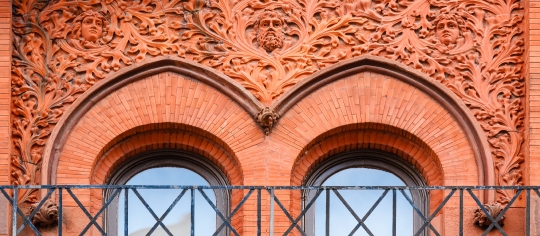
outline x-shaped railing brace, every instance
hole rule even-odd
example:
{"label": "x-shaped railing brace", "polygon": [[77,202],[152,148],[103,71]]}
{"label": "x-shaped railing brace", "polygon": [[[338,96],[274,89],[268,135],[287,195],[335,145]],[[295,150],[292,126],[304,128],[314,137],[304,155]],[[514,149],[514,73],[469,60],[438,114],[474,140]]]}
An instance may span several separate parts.
{"label": "x-shaped railing brace", "polygon": [[181,199],[185,193],[186,193],[187,189],[184,189],[175,199],[170,205],[167,210],[163,213],[161,217],[158,218],[156,214],[155,213],[144,199],[136,189],[132,189],[135,194],[153,217],[156,221],[156,222],[151,229],[146,235],[150,235],[158,228],[156,227],[160,226],[164,229],[167,234],[171,236],[173,235],[168,228],[164,225],[163,220],[172,210]]}
{"label": "x-shaped railing brace", "polygon": [[250,196],[253,193],[254,189],[250,189],[250,190],[244,197],[241,201],[235,208],[231,213],[227,219],[227,220],[222,223],[218,228],[213,235],[214,236],[218,235],[218,233],[222,230],[225,225],[226,227],[226,222],[230,224],[230,221],[233,217],[240,209],[244,204],[246,201]]}
{"label": "x-shaped railing brace", "polygon": [[[22,215],[22,217],[24,221],[23,225],[22,225],[18,228],[17,233],[18,234],[23,230],[26,225],[31,225],[33,226],[32,222],[30,221],[40,209],[43,205],[48,198],[49,200],[50,195],[54,192],[55,189],[50,189],[46,195],[39,203],[31,213],[28,217]],[[34,232],[37,231],[33,229],[36,227],[31,227],[34,231]]]}
{"label": "x-shaped railing brace", "polygon": [[440,235],[436,230],[431,223],[431,222],[435,217],[442,209],[450,199],[453,195],[455,193],[456,189],[452,189],[452,191],[447,195],[443,201],[431,215],[426,219],[425,216],[417,207],[409,197],[403,190],[400,190],[400,191],[411,205],[413,208],[419,215],[424,221],[424,223],[420,228],[415,235],[416,236],[420,235],[425,228],[428,227],[437,235]]}
{"label": "x-shaped railing brace", "polygon": [[387,194],[389,190],[385,190],[374,204],[366,214],[360,219],[359,217],[342,196],[337,190],[333,189],[333,191],[340,200],[348,210],[358,222],[358,223],[349,235],[354,235],[354,233],[358,230],[361,225],[367,233],[372,236],[374,235],[367,227],[364,222],[379,204],[386,195]]}
{"label": "x-shaped railing brace", "polygon": [[488,228],[484,231],[483,236],[485,236],[490,232],[493,227],[495,227],[504,235],[502,236],[507,236],[507,234],[498,223],[499,220],[503,217],[505,213],[520,195],[523,190],[524,189],[519,189],[508,204],[506,206],[498,215],[495,219],[491,215],[475,195],[470,189],[467,189],[467,190],[471,196],[480,208],[484,213],[488,219],[492,222]]}
{"label": "x-shaped railing brace", "polygon": [[[39,203],[36,207],[31,213],[28,217],[19,209],[21,208],[17,208],[17,212],[21,217],[24,221],[23,225],[20,226],[17,231],[17,235],[28,225],[30,226],[32,230],[36,235],[41,236],[40,232],[37,229],[32,223],[31,220],[34,216],[39,210],[54,191],[56,189],[50,189],[47,194]],[[2,193],[10,203],[14,206],[16,199],[10,197],[8,193],[2,188],[0,188],[0,190]],[[17,192],[17,189],[13,190]]]}
{"label": "x-shaped railing brace", "polygon": [[93,225],[99,230],[102,235],[106,235],[106,233],[96,221],[97,219],[111,203],[121,190],[122,189],[116,189],[111,196],[101,208],[95,216],[93,218],[91,215],[86,209],[86,208],[73,193],[71,189],[67,187],[67,191],[83,212],[90,220],[90,221],[80,234],[81,236],[85,234],[87,230],[89,230],[92,225]]}
{"label": "x-shaped railing brace", "polygon": [[[436,229],[435,229],[431,223],[431,221],[436,215],[435,213],[430,216],[427,220],[425,216],[418,208],[410,198],[404,191],[403,189],[399,189],[402,194],[421,218],[424,222],[424,224],[420,229],[415,235],[415,236],[421,233],[423,229],[427,226],[436,234],[434,235],[440,236],[440,235]],[[438,211],[444,205],[455,191],[456,190],[452,190],[452,191],[438,208]]]}
{"label": "x-shaped railing brace", "polygon": [[[204,192],[201,188],[198,188],[198,190],[206,200],[211,207],[213,208],[216,213],[224,222],[223,222],[236,236],[240,236],[238,232],[232,226],[229,221],[229,219],[225,218],[219,209],[214,205],[210,199]],[[244,197],[243,201],[245,201],[246,197]],[[251,194],[252,190],[251,190],[249,194]],[[216,233],[213,235],[216,235],[217,231]],[[247,197],[249,197],[248,195]],[[236,208],[235,210],[237,210]]]}
{"label": "x-shaped railing brace", "polygon": [[267,190],[271,196],[273,196],[274,199],[276,203],[282,210],[286,216],[292,223],[292,224],[283,235],[288,235],[292,229],[296,227],[300,233],[304,236],[307,236],[305,232],[303,230],[298,224],[300,220],[307,212],[311,207],[322,192],[322,189],[317,190],[316,194],[312,200],[307,204],[305,208],[296,219],[294,219],[279,200],[272,192],[271,189],[267,189]]}

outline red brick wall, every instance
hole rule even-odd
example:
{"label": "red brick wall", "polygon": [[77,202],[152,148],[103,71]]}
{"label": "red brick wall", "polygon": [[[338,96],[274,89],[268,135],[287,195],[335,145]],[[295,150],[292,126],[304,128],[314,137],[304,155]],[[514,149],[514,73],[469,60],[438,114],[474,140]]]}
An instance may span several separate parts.
{"label": "red brick wall", "polygon": [[[11,43],[10,39],[11,31],[11,1],[1,0],[0,3],[0,185],[9,184],[9,169],[10,137],[10,92],[11,84],[10,80],[11,50]],[[1,219],[8,216],[8,207],[5,201],[0,200],[0,235],[7,234],[7,221]]]}
{"label": "red brick wall", "polygon": [[[529,99],[528,103],[529,115],[529,127],[530,142],[528,146],[529,152],[527,164],[529,166],[527,175],[529,178],[528,184],[533,185],[540,185],[540,172],[538,171],[540,168],[540,144],[540,0],[529,0],[526,9],[528,12],[526,20],[528,21],[528,41],[529,51],[526,59],[529,63],[527,69],[529,81]],[[531,233],[534,235],[540,234],[540,218],[538,214],[534,214],[532,219],[533,225]],[[534,208],[532,209],[539,209],[540,205],[540,198],[537,198],[532,201]]]}
{"label": "red brick wall", "polygon": [[[525,19],[527,28],[524,32],[528,32],[528,49],[525,60],[528,64],[525,68],[529,86],[529,94],[527,106],[529,115],[528,119],[529,125],[529,142],[526,146],[530,152],[527,156],[525,165],[529,167],[525,174],[526,184],[531,185],[540,185],[540,160],[540,135],[540,0],[528,0],[525,5],[526,6],[526,17]],[[532,235],[540,235],[540,219],[539,214],[532,214],[532,226],[531,231]],[[534,197],[532,201],[533,209],[540,209],[540,198]]]}
{"label": "red brick wall", "polygon": [[11,47],[10,39],[11,31],[11,1],[0,1],[0,184],[5,184],[9,183],[9,173],[8,169],[9,163],[9,151],[10,147],[9,132],[10,125],[9,121],[10,109],[10,93],[11,81],[10,83]]}

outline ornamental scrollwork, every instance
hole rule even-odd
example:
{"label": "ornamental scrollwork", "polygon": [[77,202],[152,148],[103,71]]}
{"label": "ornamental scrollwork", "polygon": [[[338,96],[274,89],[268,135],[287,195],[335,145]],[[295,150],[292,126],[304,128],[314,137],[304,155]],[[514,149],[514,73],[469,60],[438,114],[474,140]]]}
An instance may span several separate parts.
{"label": "ornamental scrollwork", "polygon": [[[56,123],[72,102],[82,93],[112,72],[155,56],[165,55],[183,58],[211,67],[224,73],[242,85],[266,106],[304,78],[339,61],[363,55],[373,55],[394,60],[420,71],[442,83],[462,99],[480,123],[489,141],[495,162],[497,185],[521,185],[522,179],[525,85],[523,66],[524,39],[522,30],[524,10],[519,0],[306,0],[249,0],[235,1],[213,0],[151,0],[131,1],[119,0],[55,1],[13,0],[12,119],[13,123],[12,182],[17,185],[38,184],[44,145]],[[499,190],[498,203],[507,203],[514,194],[513,190]],[[21,194],[19,201],[36,202],[38,193],[29,190]]]}

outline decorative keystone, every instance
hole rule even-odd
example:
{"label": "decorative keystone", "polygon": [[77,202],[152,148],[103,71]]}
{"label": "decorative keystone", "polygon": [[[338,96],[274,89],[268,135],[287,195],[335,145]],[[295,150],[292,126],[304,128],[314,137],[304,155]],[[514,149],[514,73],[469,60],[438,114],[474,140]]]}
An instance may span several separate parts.
{"label": "decorative keystone", "polygon": [[[36,226],[46,227],[57,223],[58,221],[58,208],[57,204],[53,201],[49,199],[50,200],[47,200],[37,212],[32,219],[32,223]],[[30,206],[30,212],[33,212],[35,210],[39,203],[37,203]]]}
{"label": "decorative keystone", "polygon": [[[474,211],[474,223],[481,227],[487,227],[491,225],[492,221],[488,219],[488,218],[484,212],[481,208],[479,208]],[[497,218],[497,217],[503,209],[504,207],[499,203],[495,203],[491,204],[485,204],[484,206],[491,216],[495,219]],[[502,216],[497,223],[501,226],[505,225],[504,224],[505,216]]]}
{"label": "decorative keystone", "polygon": [[265,135],[269,135],[272,128],[277,121],[279,117],[270,107],[266,107],[260,111],[256,116],[256,120],[264,129]]}

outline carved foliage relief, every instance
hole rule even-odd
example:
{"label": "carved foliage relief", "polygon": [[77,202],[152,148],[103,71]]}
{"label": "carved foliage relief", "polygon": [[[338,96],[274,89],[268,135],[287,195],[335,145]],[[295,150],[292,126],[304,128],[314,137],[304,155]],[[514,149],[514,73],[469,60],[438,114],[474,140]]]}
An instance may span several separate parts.
{"label": "carved foliage relief", "polygon": [[[80,94],[112,72],[154,56],[167,55],[188,59],[214,68],[228,75],[254,94],[264,105],[268,105],[300,80],[319,70],[342,60],[366,54],[383,57],[398,61],[430,76],[449,88],[462,99],[481,124],[487,135],[495,162],[498,185],[521,185],[525,80],[522,70],[523,64],[524,40],[522,30],[523,8],[519,0],[277,0],[249,0],[235,1],[213,0],[154,0],[126,1],[120,0],[56,1],[13,0],[13,31],[12,102],[13,138],[12,177],[14,185],[40,184],[39,175],[44,145],[54,126],[68,107]],[[20,201],[35,202],[36,192],[21,194]],[[499,192],[499,202],[506,203],[514,192]]]}

